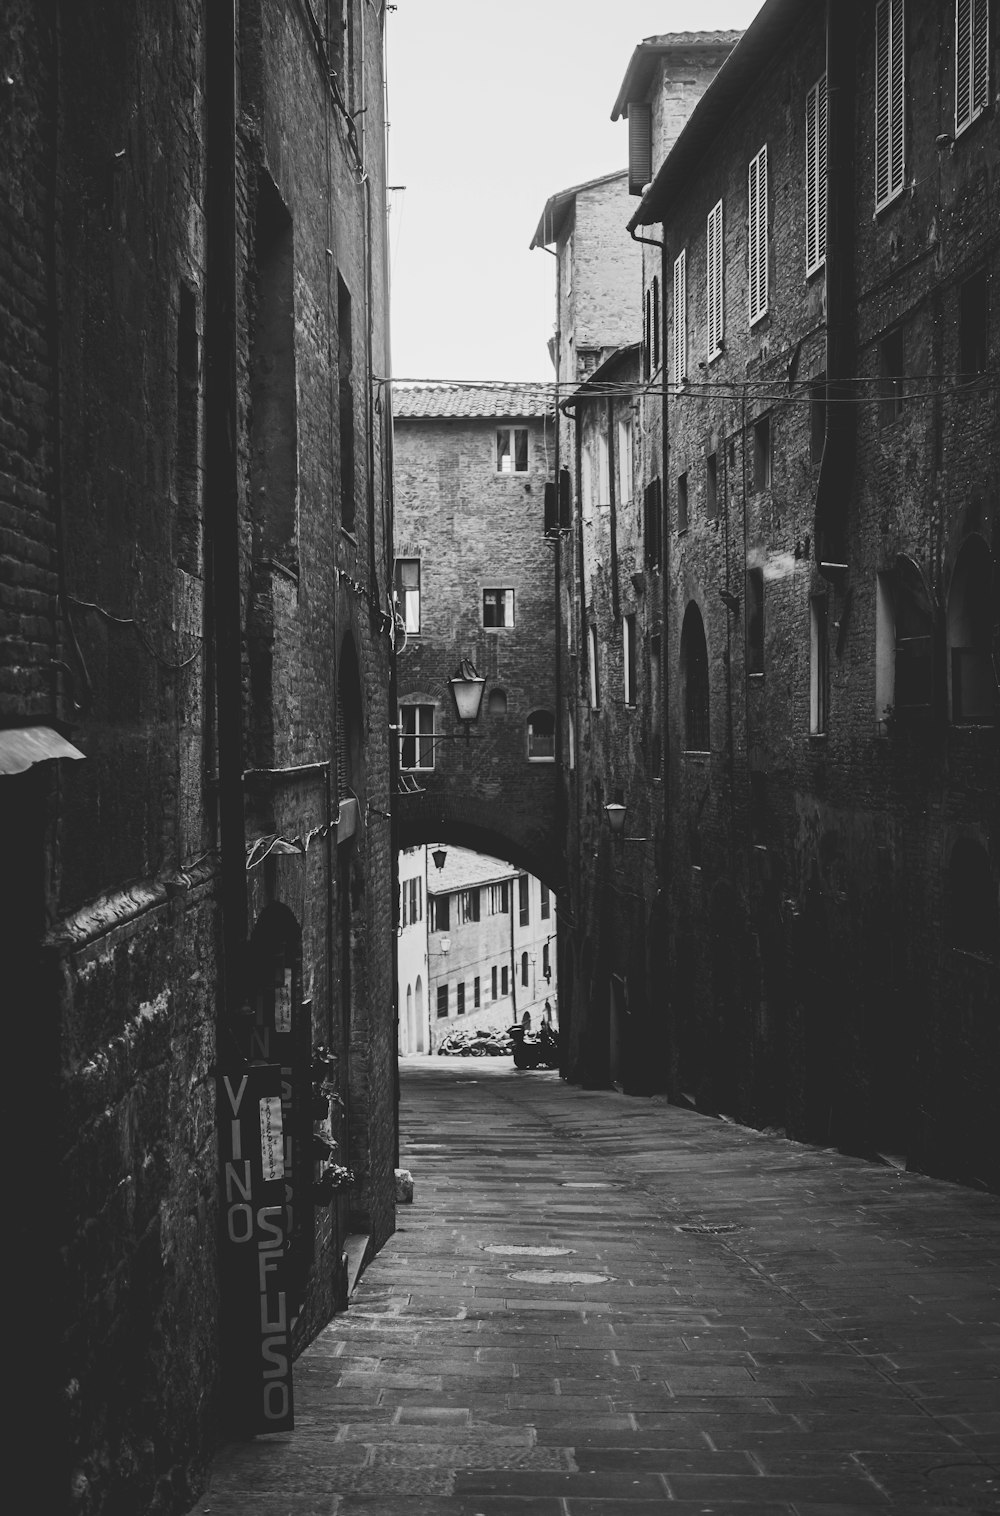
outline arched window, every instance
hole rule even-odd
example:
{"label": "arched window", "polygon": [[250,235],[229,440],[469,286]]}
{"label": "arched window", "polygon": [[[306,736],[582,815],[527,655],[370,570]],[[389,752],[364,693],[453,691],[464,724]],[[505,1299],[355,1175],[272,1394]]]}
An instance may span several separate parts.
{"label": "arched window", "polygon": [[951,580],[947,610],[948,670],[951,719],[954,724],[992,725],[996,720],[997,683],[992,660],[993,623],[996,614],[992,563],[986,542],[981,536],[969,536],[960,551]]}
{"label": "arched window", "polygon": [[529,714],[527,725],[527,754],[530,761],[555,761],[555,743],[554,716],[549,711],[537,710]]}
{"label": "arched window", "polygon": [[504,689],[497,687],[490,691],[487,703],[487,714],[491,716],[501,716],[507,713],[507,696]]}
{"label": "arched window", "polygon": [[974,840],[962,838],[955,843],[949,863],[948,892],[949,943],[954,948],[996,957],[1000,954],[1000,921],[998,917],[997,887],[994,882],[986,849]]}
{"label": "arched window", "polygon": [[912,559],[900,554],[892,571],[878,575],[878,596],[876,614],[876,721],[884,722],[888,714],[903,717],[932,707],[934,682],[934,619],[932,602],[920,569]]}
{"label": "arched window", "polygon": [[710,751],[709,698],[708,656],[702,617],[696,604],[691,601],[685,614],[681,638],[681,667],[684,697],[684,746],[687,751]]}

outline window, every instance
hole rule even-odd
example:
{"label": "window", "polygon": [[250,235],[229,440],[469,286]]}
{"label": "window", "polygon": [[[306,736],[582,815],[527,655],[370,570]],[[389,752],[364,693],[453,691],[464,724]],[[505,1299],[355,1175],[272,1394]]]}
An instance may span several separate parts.
{"label": "window", "polygon": [[684,744],[687,751],[710,752],[708,657],[702,616],[696,604],[691,602],[686,611],[682,629],[681,646],[682,675],[684,690]]}
{"label": "window", "polygon": [[420,560],[415,558],[396,560],[395,581],[399,612],[402,617],[406,632],[416,634],[420,632]]}
{"label": "window", "polygon": [[713,208],[707,219],[706,234],[706,291],[707,313],[707,357],[710,362],[718,357],[723,349],[724,317],[724,275],[723,205],[721,199]]}
{"label": "window", "polygon": [[449,986],[446,984],[437,987],[437,1003],[436,1010],[438,1019],[442,1019],[447,1018],[449,1005]]}
{"label": "window", "polygon": [[660,363],[660,338],[661,328],[660,305],[660,290],[659,277],[654,274],[651,287],[652,293],[652,361],[654,371],[659,369]]}
{"label": "window", "polygon": [[647,288],[644,298],[643,331],[642,362],[644,379],[650,379],[652,372],[652,301],[651,290]]}
{"label": "window", "polygon": [[400,745],[400,765],[402,769],[421,769],[428,770],[434,768],[433,742],[435,706],[431,705],[407,705],[399,708],[399,724],[402,737]]}
{"label": "window", "polygon": [[636,614],[629,614],[623,617],[622,625],[623,643],[623,668],[624,702],[626,706],[635,706],[636,700]]}
{"label": "window", "polygon": [[662,777],[662,739],[661,732],[662,718],[661,687],[662,683],[661,660],[661,638],[659,634],[649,637],[649,722],[650,744],[650,771],[653,778],[658,779]]}
{"label": "window", "polygon": [[892,571],[879,575],[876,623],[876,720],[884,723],[888,717],[904,718],[932,707],[934,663],[933,655],[934,625],[933,606],[921,572],[914,561],[900,554]]}
{"label": "window", "polygon": [[[417,922],[423,918],[422,903],[422,880],[415,878],[408,880],[408,919],[411,924]],[[406,921],[405,900],[404,902],[404,925]]]}
{"label": "window", "polygon": [[399,888],[399,923],[404,928],[407,924],[407,893],[405,883],[401,882]]}
{"label": "window", "polygon": [[501,688],[494,688],[490,693],[487,700],[487,714],[493,716],[502,716],[507,714],[507,698],[505,690]]}
{"label": "window", "polygon": [[540,919],[544,920],[550,918],[550,893],[548,889],[544,884],[540,884]]}
{"label": "window", "polygon": [[627,107],[629,155],[628,160],[628,191],[631,196],[641,195],[652,179],[652,108],[650,103],[645,101],[629,101]]}
{"label": "window", "polygon": [[986,269],[982,268],[965,280],[959,289],[959,366],[961,380],[971,382],[986,372],[988,364],[988,286]]}
{"label": "window", "polygon": [[446,932],[450,930],[450,896],[446,895],[436,896],[432,894],[429,898],[430,912],[430,931]]}
{"label": "window", "polygon": [[903,190],[905,170],[904,105],[904,0],[878,0],[875,21],[875,209],[880,210]]}
{"label": "window", "polygon": [[764,588],[763,569],[751,567],[746,573],[746,673],[751,674],[764,674]]}
{"label": "window", "polygon": [[706,518],[714,521],[718,516],[718,479],[717,454],[713,452],[706,455]]}
{"label": "window", "polygon": [[509,883],[505,881],[500,883],[490,884],[489,889],[489,913],[492,915],[506,913],[509,909]]}
{"label": "window", "polygon": [[825,74],[807,94],[805,130],[805,219],[806,273],[809,277],[823,266],[825,259],[827,224],[827,84]]}
{"label": "window", "polygon": [[1000,923],[998,919],[996,889],[992,877],[989,857],[985,848],[974,840],[962,838],[954,844],[949,862],[947,893],[950,943],[953,948],[993,957],[1000,955]]}
{"label": "window", "polygon": [[527,756],[530,761],[543,761],[552,762],[555,758],[555,726],[554,717],[550,712],[539,710],[529,714],[527,725]]}
{"label": "window", "polygon": [[947,637],[949,657],[950,706],[952,723],[968,725],[991,725],[996,721],[997,683],[992,657],[996,612],[996,587],[989,549],[984,538],[977,535],[968,538],[959,553],[952,576],[947,605]]}
{"label": "window", "polygon": [[483,590],[483,626],[487,628],[514,627],[514,589],[489,588]]}
{"label": "window", "polygon": [[893,424],[903,413],[903,389],[905,358],[903,327],[898,327],[882,340],[879,348],[880,392],[880,423],[883,427]]}
{"label": "window", "polygon": [[[254,250],[256,271],[255,303],[250,370],[250,497],[253,506],[254,556],[274,560],[294,572],[298,569],[297,534],[298,460],[294,253],[292,220],[273,181],[264,173],[258,179]],[[195,358],[192,302],[184,297],[179,310],[178,355],[188,376],[186,383],[188,404]],[[191,452],[190,409],[185,420],[190,463],[197,466],[197,443]]]}
{"label": "window", "polygon": [[543,944],[542,951],[542,969],[543,977],[548,981],[551,977],[550,946],[548,940]]}
{"label": "window", "polygon": [[829,670],[827,597],[823,595],[811,597],[810,606],[810,734],[821,735],[826,734],[829,684]]}
{"label": "window", "polygon": [[491,997],[494,1002],[498,997],[498,967],[494,965],[491,970]]}
{"label": "window", "polygon": [[814,464],[820,463],[822,459],[826,435],[827,403],[827,389],[825,375],[819,376],[809,384],[810,461]]}
{"label": "window", "polygon": [[633,487],[632,421],[631,416],[617,420],[617,454],[618,502],[619,506],[628,504],[632,501]]}
{"label": "window", "polygon": [[480,891],[477,887],[459,892],[459,922],[465,924],[479,922],[480,918]]}
{"label": "window", "polygon": [[673,288],[673,317],[671,366],[672,370],[672,382],[675,387],[681,387],[687,379],[687,308],[686,285],[686,249],[680,252],[674,263]]}
{"label": "window", "polygon": [[589,699],[590,707],[595,710],[599,708],[600,694],[597,634],[596,627],[591,624],[588,628],[588,667]]}
{"label": "window", "polygon": [[479,1009],[481,1005],[481,979],[478,975],[474,977],[473,986],[473,1009]]}
{"label": "window", "polygon": [[602,427],[597,433],[597,461],[596,478],[597,494],[595,503],[600,507],[606,507],[610,506],[609,450],[607,432]]}
{"label": "window", "polygon": [[651,481],[644,491],[644,541],[646,566],[651,569],[658,569],[662,561],[662,514],[661,483],[658,478]]}
{"label": "window", "polygon": [[465,995],[466,987],[464,981],[456,983],[456,1015],[460,1016],[465,1014]]}
{"label": "window", "polygon": [[767,148],[765,143],[750,163],[748,173],[748,313],[751,326],[765,315],[768,309],[768,211]]}
{"label": "window", "polygon": [[526,951],[521,954],[521,980],[522,986],[528,986],[529,982],[529,963],[528,954]]}
{"label": "window", "polygon": [[501,995],[504,996],[508,995],[510,987],[509,982],[509,969],[506,964],[501,967]]}
{"label": "window", "polygon": [[688,508],[688,476],[686,472],[677,477],[677,532],[683,532],[687,530],[689,525]]}
{"label": "window", "polygon": [[528,471],[528,429],[523,427],[507,427],[496,430],[496,471],[501,474],[524,473]]}
{"label": "window", "polygon": [[989,101],[989,0],[956,0],[956,51],[955,130],[957,135],[972,123],[985,109]]}
{"label": "window", "polygon": [[355,495],[356,491],[354,391],[353,380],[353,334],[352,301],[347,285],[338,273],[338,369],[339,403],[341,525],[345,531],[353,532],[355,528]]}
{"label": "window", "polygon": [[527,875],[520,875],[518,879],[519,925],[526,927],[529,923],[530,917],[529,894],[529,881]]}
{"label": "window", "polygon": [[772,441],[770,415],[763,415],[754,425],[753,448],[753,487],[755,491],[770,489],[772,481]]}

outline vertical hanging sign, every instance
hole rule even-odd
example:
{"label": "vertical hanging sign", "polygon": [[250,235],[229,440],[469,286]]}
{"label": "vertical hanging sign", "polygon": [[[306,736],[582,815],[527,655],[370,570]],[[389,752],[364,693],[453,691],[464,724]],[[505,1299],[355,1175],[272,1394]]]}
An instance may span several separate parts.
{"label": "vertical hanging sign", "polygon": [[281,1067],[256,1063],[219,1075],[219,1126],[223,1213],[223,1326],[229,1375],[226,1389],[228,1421],[245,1433],[283,1431],[293,1427],[290,1314],[287,1286],[287,1227]]}

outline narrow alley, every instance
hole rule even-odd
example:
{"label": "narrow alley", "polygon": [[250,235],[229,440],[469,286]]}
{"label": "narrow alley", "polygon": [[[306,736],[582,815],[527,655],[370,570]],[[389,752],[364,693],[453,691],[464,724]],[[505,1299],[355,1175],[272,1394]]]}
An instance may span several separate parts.
{"label": "narrow alley", "polygon": [[802,1145],[667,1104],[567,1086],[556,1073],[518,1073],[507,1060],[403,1059],[400,1162],[415,1178],[413,1206],[399,1206],[397,1232],[362,1276],[347,1313],[332,1320],[296,1364],[296,1431],[224,1448],[193,1514],[217,1516],[610,1516],[614,1513],[738,1513],[742,1516],[846,1516],[853,1512],[983,1513],[1000,1511],[1000,1205],[988,1194]]}

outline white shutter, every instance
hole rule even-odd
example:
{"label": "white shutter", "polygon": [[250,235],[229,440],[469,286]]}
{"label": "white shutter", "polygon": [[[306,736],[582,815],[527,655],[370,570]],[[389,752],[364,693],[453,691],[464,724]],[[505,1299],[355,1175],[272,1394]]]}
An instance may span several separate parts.
{"label": "white shutter", "polygon": [[903,189],[905,175],[905,115],[904,0],[878,0],[876,12],[875,93],[875,204],[878,211]]}
{"label": "white shutter", "polygon": [[955,129],[957,134],[971,124],[986,107],[989,100],[988,39],[989,27],[988,0],[956,0],[956,62]]}
{"label": "white shutter", "polygon": [[724,325],[723,232],[723,204],[721,199],[709,214],[707,221],[706,244],[707,290],[707,352],[709,360],[715,357],[722,351]]}
{"label": "white shutter", "polygon": [[673,327],[672,380],[675,387],[681,387],[687,378],[687,319],[686,296],[686,250],[682,250],[674,261],[673,292]]}
{"label": "white shutter", "polygon": [[827,100],[826,75],[810,91],[807,98],[806,111],[805,192],[806,204],[806,270],[807,276],[818,270],[825,261],[827,213],[826,175],[827,165]]}
{"label": "white shutter", "polygon": [[748,182],[748,301],[749,321],[751,325],[767,312],[768,304],[767,209],[767,148],[765,144],[749,165]]}

